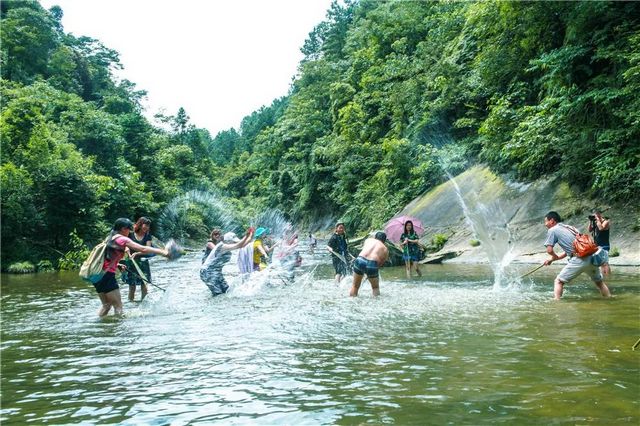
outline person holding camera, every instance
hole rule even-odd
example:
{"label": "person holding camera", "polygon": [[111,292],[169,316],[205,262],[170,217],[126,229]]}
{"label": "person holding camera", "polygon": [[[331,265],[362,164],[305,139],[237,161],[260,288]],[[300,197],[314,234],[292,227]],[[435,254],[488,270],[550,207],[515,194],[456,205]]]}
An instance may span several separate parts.
{"label": "person holding camera", "polygon": [[[610,220],[602,216],[601,212],[599,210],[595,210],[592,215],[588,215],[589,221],[588,230],[590,231],[596,244],[608,253],[610,249],[609,230],[610,232]],[[608,262],[600,266],[602,272],[605,276],[610,274],[610,267]]]}

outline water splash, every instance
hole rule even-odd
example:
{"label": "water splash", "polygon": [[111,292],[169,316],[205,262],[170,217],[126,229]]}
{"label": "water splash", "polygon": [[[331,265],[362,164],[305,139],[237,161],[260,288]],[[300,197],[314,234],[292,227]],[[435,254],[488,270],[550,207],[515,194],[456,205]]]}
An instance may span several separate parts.
{"label": "water splash", "polygon": [[494,289],[500,289],[503,283],[511,282],[513,277],[506,270],[515,257],[513,250],[512,238],[505,215],[497,201],[487,206],[480,202],[475,194],[471,193],[465,198],[455,178],[445,170],[447,175],[455,190],[456,195],[464,213],[465,219],[487,255],[491,267],[494,273]]}
{"label": "water splash", "polygon": [[253,226],[267,228],[271,237],[279,238],[284,234],[291,231],[293,226],[289,220],[288,220],[283,212],[277,209],[267,209],[255,217],[252,222]]}
{"label": "water splash", "polygon": [[501,289],[516,278],[508,272],[507,268],[516,256],[513,250],[512,237],[505,214],[497,202],[487,205],[481,203],[475,193],[464,194],[453,175],[467,167],[464,150],[458,145],[453,144],[446,128],[442,123],[436,123],[432,133],[423,134],[423,138],[427,138],[429,144],[436,148],[435,157],[444,173],[455,189],[456,196],[462,208],[465,219],[476,237],[481,243],[481,248],[485,251],[494,274],[494,290]]}
{"label": "water splash", "polygon": [[210,230],[215,227],[226,229],[234,228],[235,216],[229,207],[219,195],[206,191],[192,190],[173,199],[165,208],[158,219],[158,232],[163,239],[174,238],[180,241],[207,236]]}

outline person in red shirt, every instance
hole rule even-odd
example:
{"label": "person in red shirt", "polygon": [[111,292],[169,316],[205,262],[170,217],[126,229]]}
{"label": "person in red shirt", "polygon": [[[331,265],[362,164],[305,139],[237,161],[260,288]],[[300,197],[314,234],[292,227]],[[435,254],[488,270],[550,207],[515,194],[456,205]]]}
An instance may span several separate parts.
{"label": "person in red shirt", "polygon": [[169,252],[165,249],[160,249],[149,246],[145,246],[135,243],[128,237],[134,226],[133,222],[126,218],[119,218],[115,222],[109,238],[103,268],[105,272],[104,277],[94,284],[97,293],[102,305],[97,314],[101,317],[106,316],[113,306],[114,313],[119,315],[123,313],[122,301],[118,283],[115,277],[119,262],[124,256],[127,248],[146,254],[156,254],[167,257]]}

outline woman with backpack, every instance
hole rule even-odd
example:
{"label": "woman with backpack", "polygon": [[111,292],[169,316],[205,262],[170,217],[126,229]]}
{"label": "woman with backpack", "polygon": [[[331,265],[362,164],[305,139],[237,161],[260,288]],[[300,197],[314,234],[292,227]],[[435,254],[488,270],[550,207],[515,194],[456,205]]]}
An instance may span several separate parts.
{"label": "woman with backpack", "polygon": [[101,279],[94,284],[97,293],[102,305],[98,313],[100,317],[106,316],[113,306],[115,314],[122,314],[123,310],[121,296],[118,283],[115,277],[119,261],[123,259],[125,252],[129,249],[134,250],[143,254],[156,254],[167,257],[169,252],[164,249],[160,249],[149,246],[137,244],[129,238],[130,232],[133,231],[134,225],[132,221],[126,218],[119,218],[115,222],[112,230],[107,240],[107,244],[105,258],[103,265],[104,274]]}

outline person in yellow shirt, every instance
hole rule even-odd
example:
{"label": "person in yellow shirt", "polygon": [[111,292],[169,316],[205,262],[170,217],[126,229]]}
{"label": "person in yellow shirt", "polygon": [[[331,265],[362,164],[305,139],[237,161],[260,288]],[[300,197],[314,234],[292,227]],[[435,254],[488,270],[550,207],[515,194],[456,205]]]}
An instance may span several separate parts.
{"label": "person in yellow shirt", "polygon": [[268,235],[268,229],[260,227],[256,230],[255,235],[255,239],[253,243],[253,271],[259,271],[265,269],[267,265],[268,254],[273,250],[273,247],[270,247],[263,242],[263,239]]}

